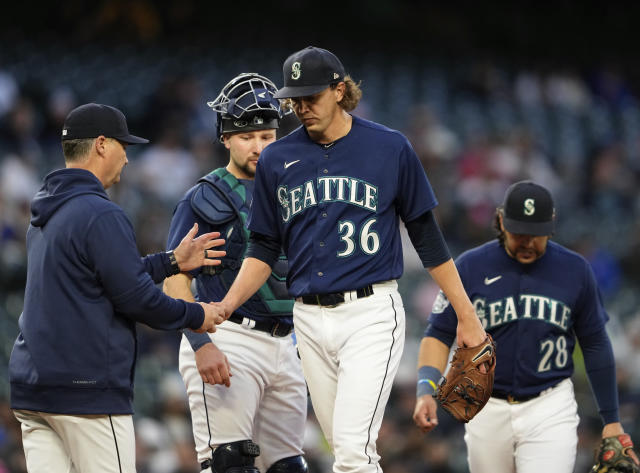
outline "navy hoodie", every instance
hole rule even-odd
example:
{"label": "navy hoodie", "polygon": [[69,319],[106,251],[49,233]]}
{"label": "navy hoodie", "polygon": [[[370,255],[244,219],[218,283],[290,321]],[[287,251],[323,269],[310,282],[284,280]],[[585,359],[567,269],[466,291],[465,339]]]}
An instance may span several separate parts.
{"label": "navy hoodie", "polygon": [[170,274],[170,263],[164,253],[141,258],[137,249],[133,228],[121,208],[110,201],[101,183],[91,172],[80,169],[62,169],[49,174],[31,204],[31,224],[27,232],[28,268],[24,307],[19,322],[19,333],[13,348],[9,364],[12,408],[63,414],[131,414],[133,410],[133,384],[137,345],[134,323],[141,322],[158,329],[200,328],[204,319],[204,311],[199,305],[169,298],[154,284]]}

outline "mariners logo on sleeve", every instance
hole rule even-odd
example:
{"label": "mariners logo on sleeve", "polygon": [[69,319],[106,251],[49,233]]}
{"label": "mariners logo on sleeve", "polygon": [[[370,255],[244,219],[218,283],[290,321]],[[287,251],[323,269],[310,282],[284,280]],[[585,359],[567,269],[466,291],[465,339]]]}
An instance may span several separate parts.
{"label": "mariners logo on sleeve", "polygon": [[438,294],[433,304],[432,311],[433,314],[439,314],[443,312],[448,307],[450,303],[448,299],[441,289]]}

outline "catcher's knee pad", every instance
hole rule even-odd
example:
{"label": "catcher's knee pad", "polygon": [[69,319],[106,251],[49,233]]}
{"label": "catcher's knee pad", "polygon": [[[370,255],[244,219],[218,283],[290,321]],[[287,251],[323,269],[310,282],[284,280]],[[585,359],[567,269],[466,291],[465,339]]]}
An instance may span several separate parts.
{"label": "catcher's knee pad", "polygon": [[260,455],[260,451],[259,446],[250,440],[243,440],[219,445],[214,451],[211,459],[202,463],[202,469],[211,468],[212,473],[259,473],[259,471],[254,465],[254,458]]}
{"label": "catcher's knee pad", "polygon": [[307,473],[308,469],[306,461],[302,455],[295,456],[284,458],[272,464],[269,468],[266,473]]}

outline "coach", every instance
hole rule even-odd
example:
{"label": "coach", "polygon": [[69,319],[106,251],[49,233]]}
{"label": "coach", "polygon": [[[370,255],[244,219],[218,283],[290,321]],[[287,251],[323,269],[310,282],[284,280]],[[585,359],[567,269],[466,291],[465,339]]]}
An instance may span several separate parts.
{"label": "coach", "polygon": [[27,232],[28,265],[24,309],[19,321],[19,333],[10,358],[11,407],[21,424],[28,472],[135,472],[135,444],[132,417],[133,384],[136,349],[135,322],[142,322],[154,328],[168,330],[188,328],[198,331],[215,331],[215,324],[223,321],[214,306],[175,300],[165,295],[154,284],[173,274],[202,266],[220,264],[211,258],[225,253],[207,249],[222,244],[222,240],[211,240],[219,234],[206,234],[194,240],[196,225],[174,251],[140,258],[131,224],[120,207],[111,202],[105,190],[118,181],[123,168],[128,162],[125,149],[128,144],[147,143],[146,139],[129,134],[125,116],[117,108],[93,103],[77,107],[67,116],[61,135],[66,167],[48,174],[31,204],[31,224]]}

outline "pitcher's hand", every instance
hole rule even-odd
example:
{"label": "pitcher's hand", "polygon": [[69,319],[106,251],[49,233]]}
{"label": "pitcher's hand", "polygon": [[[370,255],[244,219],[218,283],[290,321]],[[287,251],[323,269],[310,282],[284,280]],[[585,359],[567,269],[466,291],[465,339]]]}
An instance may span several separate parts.
{"label": "pitcher's hand", "polygon": [[478,317],[474,314],[458,320],[457,331],[457,335],[458,345],[462,347],[472,347],[480,345],[486,338],[486,333]]}
{"label": "pitcher's hand", "polygon": [[198,329],[193,331],[199,333],[208,332],[212,333],[216,331],[216,325],[221,323],[225,320],[224,313],[222,309],[218,304],[214,303],[208,303],[198,302],[204,310],[205,316],[202,326]]}

